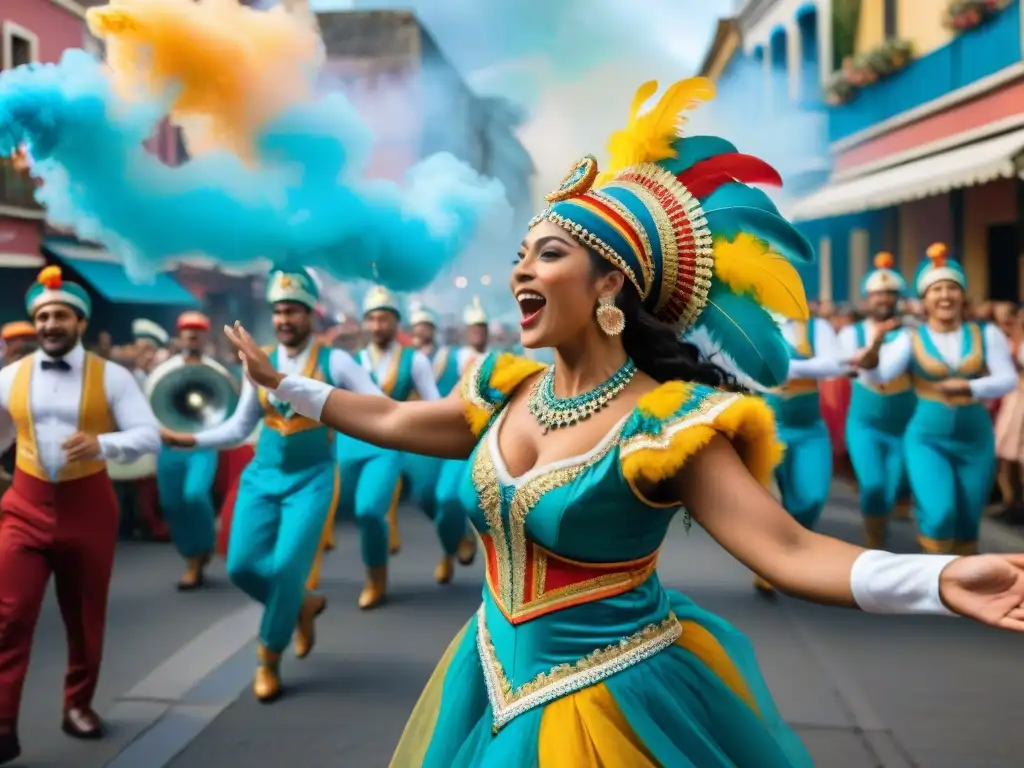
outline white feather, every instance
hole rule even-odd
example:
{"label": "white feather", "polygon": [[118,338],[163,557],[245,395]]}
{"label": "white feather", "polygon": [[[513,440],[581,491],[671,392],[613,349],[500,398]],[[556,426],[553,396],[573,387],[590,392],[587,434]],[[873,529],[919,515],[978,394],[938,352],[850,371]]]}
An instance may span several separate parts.
{"label": "white feather", "polygon": [[711,337],[704,327],[694,327],[684,335],[684,340],[698,348],[704,360],[720,367],[733,376],[739,385],[751,391],[763,393],[770,392],[770,389],[756,382],[742,371],[737,363]]}

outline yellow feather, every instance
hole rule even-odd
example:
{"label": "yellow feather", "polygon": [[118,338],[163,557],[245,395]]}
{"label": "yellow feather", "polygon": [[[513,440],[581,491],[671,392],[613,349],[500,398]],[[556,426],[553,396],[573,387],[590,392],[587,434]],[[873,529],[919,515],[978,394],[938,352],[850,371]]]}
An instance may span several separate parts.
{"label": "yellow feather", "polygon": [[713,82],[705,78],[690,78],[676,83],[668,88],[656,105],[647,113],[640,115],[639,111],[643,104],[653,96],[657,89],[657,81],[649,81],[641,86],[634,97],[626,127],[611,136],[608,146],[609,160],[600,181],[625,168],[643,163],[657,162],[676,156],[671,144],[678,138],[680,129],[685,120],[682,113],[715,96],[715,87]]}
{"label": "yellow feather", "polygon": [[791,319],[806,320],[809,316],[804,286],[796,268],[784,257],[769,250],[767,243],[749,234],[741,233],[732,241],[721,238],[714,242],[714,269],[717,277],[737,294],[751,294],[765,308]]}

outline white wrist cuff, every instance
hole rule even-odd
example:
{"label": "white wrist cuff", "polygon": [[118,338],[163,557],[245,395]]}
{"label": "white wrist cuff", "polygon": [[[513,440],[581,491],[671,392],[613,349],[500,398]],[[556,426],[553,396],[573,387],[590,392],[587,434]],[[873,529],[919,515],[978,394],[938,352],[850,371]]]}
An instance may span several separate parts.
{"label": "white wrist cuff", "polygon": [[854,599],[860,609],[865,612],[887,614],[905,614],[956,615],[943,605],[940,595],[940,575],[944,568],[958,557],[942,555],[902,555],[876,550],[868,550],[861,554],[855,561],[851,569],[850,580]]}
{"label": "white wrist cuff", "polygon": [[280,400],[288,403],[301,415],[314,420],[319,421],[326,402],[334,387],[324,382],[310,378],[298,376],[286,376],[273,393]]}

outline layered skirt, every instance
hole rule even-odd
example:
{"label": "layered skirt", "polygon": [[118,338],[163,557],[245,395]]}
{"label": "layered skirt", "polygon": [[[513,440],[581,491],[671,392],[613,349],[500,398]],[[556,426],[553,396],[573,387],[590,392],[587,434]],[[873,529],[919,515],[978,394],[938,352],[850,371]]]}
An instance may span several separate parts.
{"label": "layered skirt", "polygon": [[496,729],[477,647],[477,617],[472,618],[452,642],[421,695],[391,762],[392,768],[650,768],[808,768],[814,764],[796,734],[785,725],[773,703],[748,639],[725,621],[703,610],[679,593],[669,592],[671,607],[683,630],[675,644],[597,683],[520,714],[500,729]]}

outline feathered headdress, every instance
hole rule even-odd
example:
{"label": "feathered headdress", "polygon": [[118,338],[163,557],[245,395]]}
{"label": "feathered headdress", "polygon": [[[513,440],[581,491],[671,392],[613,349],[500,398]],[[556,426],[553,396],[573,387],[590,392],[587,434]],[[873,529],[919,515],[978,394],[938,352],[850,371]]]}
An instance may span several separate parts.
{"label": "feathered headdress", "polygon": [[778,211],[767,195],[748,184],[782,185],[780,176],[771,166],[753,156],[742,154],[729,142],[713,136],[679,137],[682,113],[714,96],[714,85],[708,79],[696,78],[673,84],[650,111],[640,115],[640,109],[658,89],[655,81],[643,84],[634,98],[627,127],[610,137],[610,159],[602,175],[594,158],[589,156],[578,162],[556,191],[547,196],[550,206],[533,220],[531,226],[544,219],[555,223],[620,269],[639,292],[647,309],[682,332],[702,328],[713,343],[747,376],[766,387],[785,382],[790,355],[779,328],[766,310],[801,321],[809,317],[803,284],[792,262],[812,263],[814,258],[812,247]]}
{"label": "feathered headdress", "polygon": [[875,255],[874,262],[874,269],[867,273],[862,283],[861,290],[862,295],[866,297],[869,293],[878,292],[893,292],[903,295],[906,290],[906,282],[903,277],[895,268],[895,257],[889,252],[883,251]]}
{"label": "feathered headdress", "polygon": [[929,245],[915,276],[915,286],[919,296],[923,296],[932,285],[944,281],[952,281],[962,288],[966,288],[966,275],[962,266],[959,262],[949,256],[947,244],[939,242]]}
{"label": "feathered headdress", "polygon": [[489,321],[488,315],[481,302],[479,296],[474,296],[470,305],[466,307],[463,313],[463,323],[468,326],[475,325],[486,325]]}

